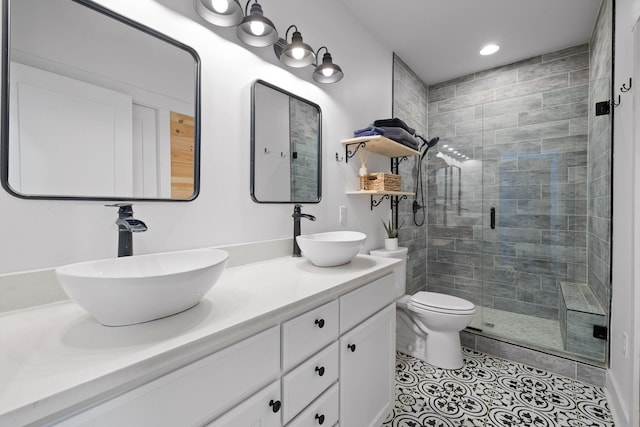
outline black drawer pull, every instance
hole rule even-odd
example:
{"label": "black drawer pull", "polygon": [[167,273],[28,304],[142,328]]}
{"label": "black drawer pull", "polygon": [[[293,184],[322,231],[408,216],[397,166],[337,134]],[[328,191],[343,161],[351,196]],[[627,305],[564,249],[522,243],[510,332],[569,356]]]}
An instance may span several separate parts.
{"label": "black drawer pull", "polygon": [[318,424],[322,425],[323,424],[325,420],[325,416],[324,415],[316,414],[314,418],[318,420]]}
{"label": "black drawer pull", "polygon": [[325,372],[325,368],[323,367],[317,367],[316,366],[315,371],[319,373],[317,374],[321,377],[323,376]]}
{"label": "black drawer pull", "polygon": [[352,351],[350,352],[355,352],[356,350],[356,345],[354,344],[349,344],[347,347]]}
{"label": "black drawer pull", "polygon": [[280,410],[281,406],[281,402],[280,401],[276,401],[272,400],[269,402],[269,406],[272,407],[272,411],[275,413],[276,413]]}
{"label": "black drawer pull", "polygon": [[320,328],[323,328],[325,323],[324,319],[316,319],[314,323]]}

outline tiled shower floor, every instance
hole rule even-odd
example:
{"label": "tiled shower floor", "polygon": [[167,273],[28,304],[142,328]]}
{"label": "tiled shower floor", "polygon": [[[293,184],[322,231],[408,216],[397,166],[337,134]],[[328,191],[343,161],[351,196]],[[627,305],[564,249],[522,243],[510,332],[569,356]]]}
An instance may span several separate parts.
{"label": "tiled shower floor", "polygon": [[545,348],[563,351],[563,344],[560,329],[560,323],[556,320],[551,320],[485,307],[476,306],[477,310],[473,321],[470,326],[481,330],[487,335],[524,342]]}
{"label": "tiled shower floor", "polygon": [[494,426],[540,427],[545,426],[579,427],[594,426],[614,426],[603,389],[538,369],[464,348],[465,367],[458,370],[441,370],[410,356],[400,353],[396,354],[396,393],[395,406],[383,425],[387,427]]}

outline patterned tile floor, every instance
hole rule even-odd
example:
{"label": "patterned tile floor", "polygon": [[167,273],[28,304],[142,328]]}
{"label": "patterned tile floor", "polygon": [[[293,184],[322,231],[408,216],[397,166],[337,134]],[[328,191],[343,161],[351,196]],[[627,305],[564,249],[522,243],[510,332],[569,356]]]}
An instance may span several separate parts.
{"label": "patterned tile floor", "polygon": [[610,426],[614,425],[603,388],[590,385],[541,370],[464,348],[465,366],[461,369],[448,371],[434,367],[416,358],[400,353],[396,357],[396,394],[395,407],[382,425],[388,427],[433,427],[448,426],[490,427],[497,426],[520,427],[565,426],[569,427]]}

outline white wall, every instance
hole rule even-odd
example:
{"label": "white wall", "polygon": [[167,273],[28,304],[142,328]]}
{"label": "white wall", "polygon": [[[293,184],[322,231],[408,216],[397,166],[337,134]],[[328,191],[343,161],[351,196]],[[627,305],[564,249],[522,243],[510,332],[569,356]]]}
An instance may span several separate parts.
{"label": "white wall", "polygon": [[[611,331],[610,336],[610,368],[607,373],[607,392],[617,426],[640,426],[639,411],[640,328],[638,324],[640,269],[640,150],[638,146],[639,131],[636,124],[640,118],[640,96],[638,87],[633,87],[633,91],[622,95],[620,106],[615,108],[614,122],[613,173],[614,186],[613,201],[613,234]],[[619,88],[633,76],[634,83],[640,81],[640,37],[634,38],[633,29],[640,33],[640,29],[634,28],[640,13],[640,0],[617,0],[616,5],[615,64],[615,100],[620,93]]]}
{"label": "white wall", "polygon": [[[134,236],[135,253],[147,253],[289,237],[292,233],[291,205],[262,205],[252,202],[249,193],[250,86],[257,79],[263,79],[320,105],[323,113],[323,199],[319,205],[305,205],[303,211],[317,216],[317,222],[303,222],[303,232],[348,229],[364,231],[369,236],[365,249],[381,246],[383,235],[380,219],[389,216],[388,202],[371,211],[368,198],[344,195],[345,189],[357,189],[357,163],[335,162],[335,153],[345,156],[340,140],[351,136],[353,129],[365,126],[375,119],[390,116],[391,110],[392,53],[374,40],[338,1],[280,0],[263,4],[265,15],[272,19],[283,35],[289,24],[296,24],[307,42],[316,48],[326,45],[345,73],[344,80],[334,85],[316,85],[311,78],[311,69],[300,71],[287,69],[277,64],[270,48],[248,49],[235,42],[234,29],[216,29],[198,18],[192,8],[192,1],[146,0],[99,0],[101,4],[195,48],[202,60],[202,139],[201,192],[196,200],[188,203],[140,202],[134,205],[135,215],[147,223],[149,230]],[[116,210],[91,201],[39,201],[17,199],[0,189],[0,273],[52,267],[67,263],[97,258],[115,256],[117,247]],[[387,170],[389,160],[372,154],[370,170]],[[346,225],[338,224],[338,208],[341,204],[348,207]]]}

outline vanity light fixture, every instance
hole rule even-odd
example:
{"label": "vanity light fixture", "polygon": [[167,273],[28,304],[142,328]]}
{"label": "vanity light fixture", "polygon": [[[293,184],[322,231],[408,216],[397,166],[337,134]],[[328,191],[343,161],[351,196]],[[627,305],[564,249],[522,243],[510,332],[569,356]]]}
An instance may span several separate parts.
{"label": "vanity light fixture", "polygon": [[224,27],[232,27],[241,23],[244,16],[242,8],[238,0],[195,0],[195,8],[197,13],[208,22],[217,26]]}
{"label": "vanity light fixture", "polygon": [[496,53],[500,48],[498,45],[494,44],[490,44],[485,46],[481,49],[479,53],[484,56],[490,55]]}
{"label": "vanity light fixture", "polygon": [[264,16],[261,5],[256,1],[252,4],[250,13],[247,14],[247,9],[251,0],[248,0],[245,9],[245,16],[237,27],[236,32],[238,38],[245,44],[256,47],[264,47],[272,45],[278,40],[278,36],[277,31],[273,22]]}
{"label": "vanity light fixture", "polygon": [[315,55],[311,46],[303,42],[303,38],[296,25],[291,25],[287,30],[285,36],[285,41],[287,41],[289,32],[291,29],[295,29],[292,35],[292,41],[285,46],[280,55],[279,59],[286,65],[297,68],[305,67],[314,63]]}
{"label": "vanity light fixture", "polygon": [[[325,46],[320,47],[315,54],[316,60],[316,67],[312,78],[319,83],[332,83],[337,82],[342,79],[344,75],[340,67],[332,62],[332,57],[328,50]],[[318,66],[317,59],[321,49],[325,49],[325,52],[323,56],[322,63]]]}

